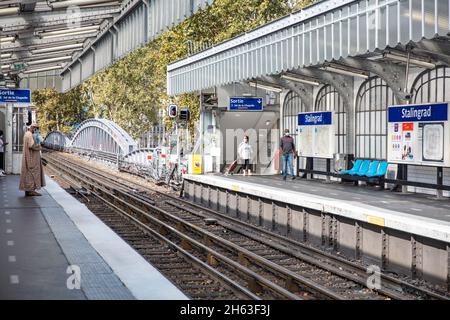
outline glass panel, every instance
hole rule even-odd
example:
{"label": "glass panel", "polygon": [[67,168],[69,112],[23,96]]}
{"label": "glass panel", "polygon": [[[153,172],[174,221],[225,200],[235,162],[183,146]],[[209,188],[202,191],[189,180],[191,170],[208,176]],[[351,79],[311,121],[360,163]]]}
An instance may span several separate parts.
{"label": "glass panel", "polygon": [[357,96],[356,115],[357,122],[356,133],[356,139],[360,142],[356,146],[356,157],[365,157],[375,159],[385,159],[385,143],[382,145],[386,138],[386,110],[389,105],[393,103],[393,92],[384,81],[378,78],[373,78],[362,84]]}
{"label": "glass panel", "polygon": [[19,152],[23,151],[23,137],[26,129],[25,124],[27,119],[23,118],[27,116],[27,112],[26,108],[20,108],[16,107],[13,109],[12,130],[12,146],[13,152]]}

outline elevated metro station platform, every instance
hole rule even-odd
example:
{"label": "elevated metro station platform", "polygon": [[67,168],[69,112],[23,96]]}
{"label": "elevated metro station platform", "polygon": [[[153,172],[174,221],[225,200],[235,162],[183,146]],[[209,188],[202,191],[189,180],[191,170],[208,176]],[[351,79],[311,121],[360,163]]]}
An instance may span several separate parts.
{"label": "elevated metro station platform", "polygon": [[[34,299],[83,300],[178,299],[186,299],[186,296],[110,229],[85,206],[68,194],[52,179],[46,177],[47,186],[41,190],[42,197],[26,197],[18,190],[19,176],[7,176],[0,179],[0,299]],[[81,286],[77,288],[77,277]]]}
{"label": "elevated metro station platform", "polygon": [[283,181],[282,176],[227,176],[211,174],[212,175],[188,175],[184,177],[184,197],[198,204],[250,222],[298,241],[303,241],[366,263],[379,265],[384,270],[421,277],[442,283],[448,283],[450,264],[450,200],[436,200],[430,195],[407,193],[395,193],[388,190],[377,190],[369,187],[314,180],[299,179]]}

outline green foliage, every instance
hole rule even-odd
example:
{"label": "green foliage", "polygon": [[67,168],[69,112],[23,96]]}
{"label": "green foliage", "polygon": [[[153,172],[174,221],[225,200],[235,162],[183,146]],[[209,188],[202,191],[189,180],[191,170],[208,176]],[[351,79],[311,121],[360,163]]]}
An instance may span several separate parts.
{"label": "green foliage", "polygon": [[216,44],[267,23],[312,2],[311,0],[216,0],[213,5],[207,7],[182,23],[165,32],[159,37],[144,47],[134,51],[112,66],[97,74],[78,87],[65,94],[60,94],[48,89],[35,92],[34,99],[39,111],[39,119],[46,128],[65,130],[63,124],[67,121],[73,121],[79,114],[81,106],[85,105],[89,107],[89,115],[111,119],[120,125],[135,138],[146,132],[157,120],[158,110],[166,108],[169,103],[173,103],[190,108],[192,117],[190,128],[199,118],[199,97],[194,94],[186,94],[176,97],[169,97],[166,93],[166,69],[168,64],[188,56],[188,42]]}
{"label": "green foliage", "polygon": [[[78,87],[65,94],[62,94],[53,89],[45,89],[34,91],[32,95],[32,99],[38,108],[37,119],[43,133],[45,134],[56,129],[66,133],[71,130],[75,120],[79,123],[94,116],[91,112],[84,113],[83,108],[85,105],[85,101],[80,87]],[[66,122],[70,122],[71,127],[66,126]]]}

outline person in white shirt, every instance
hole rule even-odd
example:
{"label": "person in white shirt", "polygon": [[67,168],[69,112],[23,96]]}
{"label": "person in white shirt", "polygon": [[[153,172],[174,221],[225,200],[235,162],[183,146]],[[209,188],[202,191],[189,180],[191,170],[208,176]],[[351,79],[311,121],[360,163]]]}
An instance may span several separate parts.
{"label": "person in white shirt", "polygon": [[244,177],[246,174],[251,175],[250,162],[251,157],[252,159],[253,151],[252,147],[249,143],[249,138],[248,136],[244,136],[244,138],[238,148],[238,154],[240,158],[244,160],[243,173]]}

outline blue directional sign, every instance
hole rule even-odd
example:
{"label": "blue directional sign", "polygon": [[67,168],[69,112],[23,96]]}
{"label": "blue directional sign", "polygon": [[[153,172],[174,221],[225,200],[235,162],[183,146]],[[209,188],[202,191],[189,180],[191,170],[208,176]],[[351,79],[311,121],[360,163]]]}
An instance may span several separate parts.
{"label": "blue directional sign", "polygon": [[4,89],[0,88],[0,103],[12,102],[13,103],[31,103],[31,91],[28,89]]}
{"label": "blue directional sign", "polygon": [[228,110],[231,111],[263,111],[263,98],[259,98],[239,97],[232,97],[231,99],[230,97],[230,102]]}
{"label": "blue directional sign", "polygon": [[448,121],[448,103],[442,103],[438,104],[411,105],[398,106],[390,107],[388,113],[388,122],[407,122],[430,121]]}
{"label": "blue directional sign", "polygon": [[332,112],[314,112],[312,113],[303,113],[298,115],[298,125],[301,126],[325,125],[331,125],[332,123]]}

